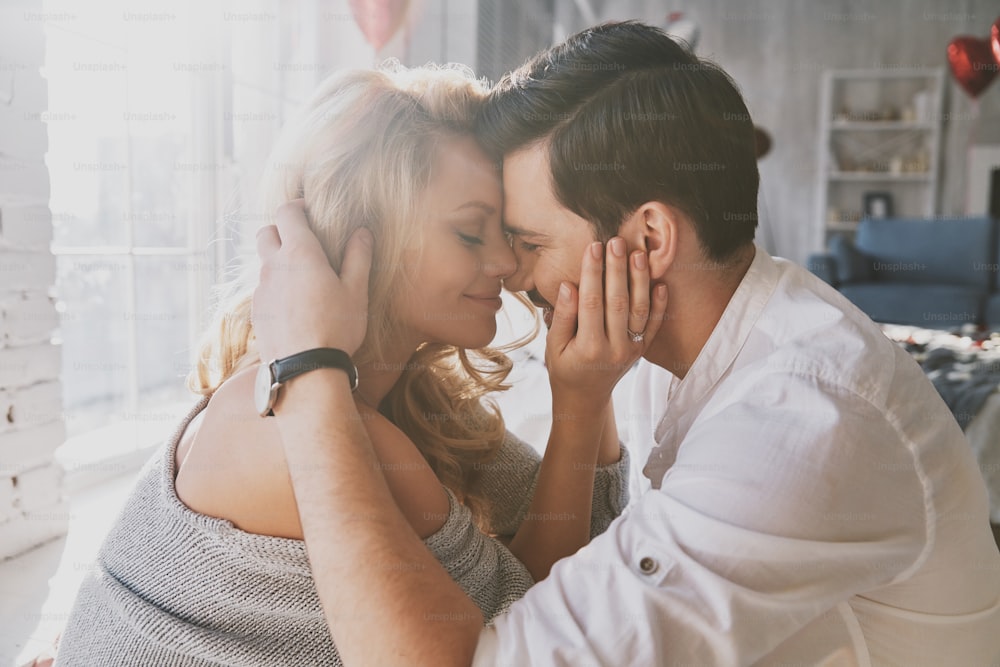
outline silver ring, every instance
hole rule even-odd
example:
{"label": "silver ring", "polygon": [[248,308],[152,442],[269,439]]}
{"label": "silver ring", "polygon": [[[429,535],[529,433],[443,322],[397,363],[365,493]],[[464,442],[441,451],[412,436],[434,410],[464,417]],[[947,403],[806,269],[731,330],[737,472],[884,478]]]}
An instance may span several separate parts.
{"label": "silver ring", "polygon": [[631,341],[635,343],[641,343],[644,339],[644,332],[635,333],[631,329],[627,327],[627,333],[631,339]]}

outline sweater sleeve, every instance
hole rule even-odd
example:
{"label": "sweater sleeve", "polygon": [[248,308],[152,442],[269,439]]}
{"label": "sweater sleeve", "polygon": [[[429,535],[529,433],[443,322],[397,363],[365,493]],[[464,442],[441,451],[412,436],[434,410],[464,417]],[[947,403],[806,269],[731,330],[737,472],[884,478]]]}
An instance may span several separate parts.
{"label": "sweater sleeve", "polygon": [[449,501],[449,514],[442,527],[423,541],[455,581],[482,611],[487,626],[492,625],[493,618],[505,612],[512,603],[521,598],[534,583],[530,574],[523,564],[499,541],[486,535],[478,529],[472,519],[470,510],[459,502],[450,490],[445,488]]}
{"label": "sweater sleeve", "polygon": [[[488,523],[493,533],[504,536],[513,536],[524,519],[534,494],[542,459],[535,450],[508,431],[496,456],[491,462],[480,465],[481,474],[479,485],[490,504]],[[623,511],[629,500],[628,476],[629,472],[629,455],[627,449],[621,444],[621,457],[616,463],[596,468],[593,494],[590,538],[594,537],[604,532],[613,520]]]}

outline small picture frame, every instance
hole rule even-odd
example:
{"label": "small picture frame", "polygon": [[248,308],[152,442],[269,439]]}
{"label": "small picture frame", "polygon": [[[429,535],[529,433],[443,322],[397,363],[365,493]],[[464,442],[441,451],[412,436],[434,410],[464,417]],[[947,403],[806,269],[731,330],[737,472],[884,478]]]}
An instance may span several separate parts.
{"label": "small picture frame", "polygon": [[863,194],[863,205],[864,217],[872,219],[883,219],[893,217],[893,200],[891,192],[879,192],[867,192]]}

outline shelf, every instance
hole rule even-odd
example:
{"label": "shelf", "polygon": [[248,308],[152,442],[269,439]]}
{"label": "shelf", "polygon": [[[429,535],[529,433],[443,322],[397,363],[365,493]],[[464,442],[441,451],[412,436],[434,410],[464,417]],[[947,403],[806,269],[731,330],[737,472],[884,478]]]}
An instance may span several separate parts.
{"label": "shelf", "polygon": [[928,173],[903,173],[897,174],[878,172],[828,172],[828,178],[830,181],[863,182],[909,182],[920,183],[932,181],[932,175]]}
{"label": "shelf", "polygon": [[918,131],[933,131],[936,129],[933,123],[928,122],[908,121],[836,121],[831,124],[831,130],[852,131],[899,131],[903,130]]}
{"label": "shelf", "polygon": [[[815,237],[824,244],[837,234],[851,235],[857,232],[859,216],[881,212],[890,213],[895,217],[919,218],[936,215],[939,185],[944,91],[947,87],[944,67],[924,68],[876,67],[871,69],[825,70],[820,81],[815,210],[814,219],[822,231]],[[879,197],[882,201],[881,207],[874,206]],[[922,171],[903,171],[906,167]]]}

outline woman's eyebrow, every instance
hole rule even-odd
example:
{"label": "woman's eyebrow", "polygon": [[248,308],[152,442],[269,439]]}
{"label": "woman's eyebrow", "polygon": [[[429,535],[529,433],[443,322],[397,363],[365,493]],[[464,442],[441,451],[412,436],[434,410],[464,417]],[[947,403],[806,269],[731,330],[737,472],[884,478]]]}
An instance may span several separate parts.
{"label": "woman's eyebrow", "polygon": [[488,215],[492,215],[496,213],[496,207],[479,200],[471,200],[460,205],[453,210],[458,211],[468,208],[475,208],[480,209]]}

